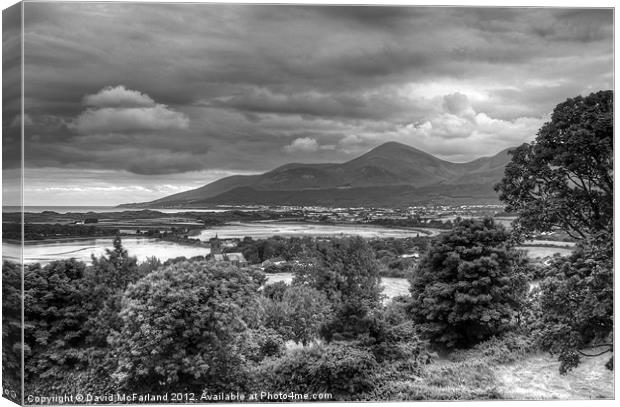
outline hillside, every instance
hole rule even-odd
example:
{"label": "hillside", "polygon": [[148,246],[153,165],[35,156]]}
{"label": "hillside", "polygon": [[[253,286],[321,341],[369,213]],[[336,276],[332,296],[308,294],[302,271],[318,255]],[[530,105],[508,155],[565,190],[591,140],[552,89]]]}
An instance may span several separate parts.
{"label": "hillside", "polygon": [[510,158],[507,149],[491,157],[482,157],[467,163],[452,163],[401,143],[389,142],[379,146],[357,158],[341,164],[307,164],[293,163],[284,165],[263,174],[247,176],[234,176],[221,179],[196,189],[175,194],[150,202],[120,205],[126,207],[192,207],[214,205],[311,205],[334,206],[399,206],[428,201],[439,202],[454,201],[461,202],[487,200],[497,200],[492,186],[501,179],[504,169]]}

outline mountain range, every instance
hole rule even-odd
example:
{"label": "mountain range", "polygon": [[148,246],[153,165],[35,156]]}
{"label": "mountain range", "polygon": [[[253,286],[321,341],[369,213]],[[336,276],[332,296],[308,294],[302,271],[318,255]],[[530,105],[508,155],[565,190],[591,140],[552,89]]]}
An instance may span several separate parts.
{"label": "mountain range", "polygon": [[199,188],[179,193],[149,202],[124,204],[119,207],[169,208],[174,207],[207,207],[217,205],[291,205],[348,207],[361,206],[390,207],[409,206],[422,203],[497,202],[497,194],[492,188],[502,178],[506,164],[510,161],[509,148],[491,157],[482,157],[467,163],[452,163],[407,145],[395,142],[387,142],[352,160],[339,164],[309,164],[291,163],[262,174],[245,176],[231,176],[213,182]]}

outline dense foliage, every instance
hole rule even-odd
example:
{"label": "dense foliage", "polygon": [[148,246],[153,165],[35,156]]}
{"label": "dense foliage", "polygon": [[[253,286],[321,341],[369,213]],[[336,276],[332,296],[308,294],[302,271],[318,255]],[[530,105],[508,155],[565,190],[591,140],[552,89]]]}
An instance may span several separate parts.
{"label": "dense foliage", "polygon": [[[534,233],[559,230],[579,240],[580,247],[570,258],[558,258],[551,264],[538,270],[537,275],[544,277],[539,294],[532,302],[532,323],[537,329],[542,347],[557,355],[561,361],[560,370],[563,374],[577,366],[583,356],[592,356],[613,350],[610,336],[613,323],[613,91],[601,91],[584,97],[578,96],[556,106],[550,121],[542,127],[533,143],[525,144],[513,152],[512,160],[506,168],[504,179],[497,187],[501,198],[507,205],[507,211],[517,213],[516,235],[530,235]],[[590,349],[602,343],[608,344],[602,348]],[[613,367],[610,359],[606,367]]]}
{"label": "dense foliage", "polygon": [[[581,358],[613,351],[613,346],[611,337],[613,330],[613,242],[607,238],[605,242],[581,247],[568,258],[558,258],[546,269],[547,277],[540,285],[540,308],[545,311],[539,313],[536,320],[541,336],[541,344],[544,349],[558,355],[561,362],[560,371],[564,373],[577,366]],[[611,369],[613,365],[613,358],[610,358],[607,366]]]}
{"label": "dense foliage", "polygon": [[213,392],[239,390],[250,382],[244,369],[247,358],[251,356],[251,344],[255,342],[249,331],[246,312],[255,307],[255,295],[262,281],[259,277],[233,267],[228,267],[201,262],[188,263],[178,263],[153,272],[128,288],[124,295],[120,316],[122,323],[120,331],[112,340],[118,363],[115,375],[123,389],[134,391],[200,391],[205,388]]}
{"label": "dense foliage", "polygon": [[62,376],[63,371],[84,368],[88,363],[90,349],[85,344],[89,331],[85,328],[90,316],[84,305],[88,298],[88,292],[84,288],[85,264],[71,259],[52,262],[43,268],[37,264],[26,267],[24,278],[25,292],[24,304],[26,325],[24,331],[25,340],[28,346],[25,356],[26,363],[25,370],[27,379],[34,378],[45,380],[46,388],[56,390],[63,385],[53,380]]}
{"label": "dense foliage", "polygon": [[21,403],[22,364],[21,361],[22,345],[21,347],[22,323],[21,317],[22,309],[22,300],[21,296],[22,286],[22,272],[20,265],[7,261],[3,261],[2,270],[2,387],[4,392],[4,396],[17,403]]}
{"label": "dense foliage", "polygon": [[372,354],[365,350],[350,346],[346,344],[334,343],[327,345],[315,345],[295,350],[281,358],[270,361],[262,366],[258,376],[262,378],[261,387],[268,389],[285,389],[289,392],[314,394],[325,393],[331,394],[334,400],[356,400],[364,393],[374,389],[377,371],[379,366]]}
{"label": "dense foliage", "polygon": [[413,318],[420,326],[424,334],[434,343],[448,348],[461,347],[468,347],[509,329],[514,324],[527,292],[526,280],[521,269],[522,258],[519,253],[509,247],[507,243],[509,234],[502,226],[494,223],[492,219],[488,218],[481,221],[473,220],[465,220],[455,226],[451,232],[441,235],[432,242],[429,250],[420,263],[420,267],[411,280],[411,288],[412,302],[410,308]]}
{"label": "dense foliage", "polygon": [[334,340],[350,340],[364,334],[373,329],[373,311],[380,306],[382,288],[380,284],[379,269],[373,252],[366,241],[361,238],[352,238],[335,239],[317,242],[314,251],[314,258],[298,265],[295,270],[293,285],[306,285],[324,293],[331,304],[334,311],[332,316],[321,327],[321,335],[329,341]]}
{"label": "dense foliage", "polygon": [[530,144],[524,144],[512,152],[512,161],[507,165],[504,178],[496,188],[500,193],[500,199],[507,204],[506,211],[518,214],[517,224],[524,232],[539,231],[550,231],[557,227],[578,238],[585,238],[599,231],[613,232],[613,91],[601,91],[584,97],[578,96],[556,106],[550,121],[540,129],[534,142]]}
{"label": "dense foliage", "polygon": [[264,314],[264,326],[275,330],[285,339],[306,345],[318,336],[319,327],[331,313],[331,307],[325,295],[316,289],[306,286],[289,286],[281,282],[266,286],[264,291],[265,297],[261,302]]}

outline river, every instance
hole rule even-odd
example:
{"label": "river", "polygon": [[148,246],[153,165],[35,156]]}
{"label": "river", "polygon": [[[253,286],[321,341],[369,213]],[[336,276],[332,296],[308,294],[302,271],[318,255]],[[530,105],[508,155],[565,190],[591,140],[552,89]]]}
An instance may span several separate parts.
{"label": "river", "polygon": [[[28,244],[24,246],[24,257],[25,263],[37,263],[46,264],[54,260],[71,258],[90,263],[92,253],[97,257],[105,254],[105,249],[112,247],[113,238],[98,238],[94,239],[85,239],[54,241],[48,241],[40,243]],[[127,249],[130,256],[136,256],[140,262],[145,260],[149,257],[156,257],[163,261],[181,256],[190,257],[210,254],[210,248],[183,245],[176,243],[147,238],[124,237],[122,241],[123,246]],[[3,259],[16,261],[19,257],[20,245],[8,243],[2,242],[2,253]]]}

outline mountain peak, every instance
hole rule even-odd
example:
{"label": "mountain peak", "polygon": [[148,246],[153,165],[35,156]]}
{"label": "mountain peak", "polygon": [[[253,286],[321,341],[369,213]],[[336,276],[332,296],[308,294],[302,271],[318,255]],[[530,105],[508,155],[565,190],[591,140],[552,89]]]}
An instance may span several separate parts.
{"label": "mountain peak", "polygon": [[328,196],[338,190],[341,195],[350,192],[348,204],[369,203],[359,197],[369,188],[381,189],[386,193],[392,194],[400,188],[404,191],[417,190],[415,199],[434,197],[438,199],[463,194],[463,190],[484,191],[485,197],[497,197],[492,187],[503,176],[504,168],[509,159],[505,151],[491,157],[483,157],[468,163],[454,163],[442,160],[428,153],[406,144],[389,140],[356,158],[342,164],[312,164],[292,163],[284,165],[263,174],[227,177],[193,190],[162,198],[156,201],[139,204],[145,207],[167,205],[234,204],[250,202],[256,204],[280,202],[296,202],[300,204],[315,204],[328,202],[320,196]]}
{"label": "mountain peak", "polygon": [[434,156],[426,152],[409,145],[403,143],[392,141],[388,141],[376,147],[359,157],[349,162],[361,161],[371,159],[382,158],[388,160],[402,160],[410,162],[418,160],[433,161],[433,162],[451,164]]}

